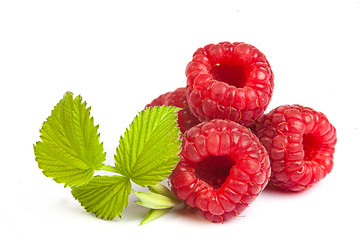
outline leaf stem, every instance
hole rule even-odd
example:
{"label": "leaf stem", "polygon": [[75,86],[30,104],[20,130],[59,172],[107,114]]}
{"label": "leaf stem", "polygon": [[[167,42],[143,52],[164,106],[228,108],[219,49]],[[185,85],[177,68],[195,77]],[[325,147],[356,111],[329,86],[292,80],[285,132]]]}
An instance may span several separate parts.
{"label": "leaf stem", "polygon": [[100,170],[111,172],[115,173],[119,173],[119,171],[116,167],[108,165],[103,165]]}

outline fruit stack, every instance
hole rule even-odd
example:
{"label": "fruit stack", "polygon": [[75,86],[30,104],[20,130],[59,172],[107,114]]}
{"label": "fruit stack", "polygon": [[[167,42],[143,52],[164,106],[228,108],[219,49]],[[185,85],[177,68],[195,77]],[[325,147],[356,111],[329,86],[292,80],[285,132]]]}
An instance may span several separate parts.
{"label": "fruit stack", "polygon": [[217,44],[210,44],[196,50],[191,61],[186,68],[187,85],[174,91],[163,94],[146,106],[174,106],[182,108],[178,115],[178,122],[182,135],[182,149],[180,155],[181,159],[169,178],[172,190],[176,196],[208,219],[214,222],[222,222],[243,212],[267,186],[284,191],[302,191],[312,186],[326,176],[332,169],[336,139],[336,131],[325,115],[310,108],[298,105],[288,105],[280,106],[265,114],[266,109],[271,99],[274,86],[274,77],[269,63],[264,54],[251,44],[222,42]]}

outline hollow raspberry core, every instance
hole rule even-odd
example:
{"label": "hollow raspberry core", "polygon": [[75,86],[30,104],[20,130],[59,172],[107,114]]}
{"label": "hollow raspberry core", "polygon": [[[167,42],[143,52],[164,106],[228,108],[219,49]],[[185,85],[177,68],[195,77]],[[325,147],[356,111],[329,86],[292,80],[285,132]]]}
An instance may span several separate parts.
{"label": "hollow raspberry core", "polygon": [[220,188],[222,184],[226,181],[226,179],[228,176],[231,168],[235,165],[235,161],[229,156],[210,156],[197,163],[197,164],[195,168],[195,176],[200,179],[206,182],[212,186],[216,189]]}
{"label": "hollow raspberry core", "polygon": [[210,71],[210,73],[213,77],[215,79],[219,81],[224,82],[228,84],[237,88],[243,88],[246,84],[246,76],[244,67],[238,65],[220,64],[215,64]]}
{"label": "hollow raspberry core", "polygon": [[319,151],[320,146],[319,145],[319,141],[316,137],[311,134],[304,134],[303,137],[303,142],[304,158],[305,161],[312,161],[316,158],[314,158],[314,154]]}

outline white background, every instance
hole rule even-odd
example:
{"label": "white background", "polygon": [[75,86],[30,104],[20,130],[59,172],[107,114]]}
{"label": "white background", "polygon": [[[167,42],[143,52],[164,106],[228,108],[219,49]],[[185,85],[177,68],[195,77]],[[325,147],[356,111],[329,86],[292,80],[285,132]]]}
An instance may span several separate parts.
{"label": "white background", "polygon": [[[161,239],[186,239],[198,237],[213,239],[223,237],[245,239],[325,239],[329,237],[348,239],[359,239],[359,207],[360,135],[359,124],[360,36],[360,1],[266,1],[127,1],[49,1],[5,1],[0,1],[0,144],[1,148],[0,199],[0,239],[113,239],[142,237]],[[242,41],[258,47],[268,58],[275,76],[274,95],[267,111],[283,104],[301,104],[325,113],[337,129],[338,135],[333,171],[315,187],[304,192],[288,194],[266,191],[240,216],[223,224],[213,224],[189,211],[174,211],[148,225],[138,226],[147,210],[132,203],[134,196],[121,218],[110,222],[98,219],[86,212],[70,194],[70,190],[44,176],[34,160],[33,145],[39,138],[39,128],[66,91],[72,91],[76,95],[81,94],[90,106],[107,153],[107,163],[112,164],[119,138],[138,111],[158,95],[185,85],[185,68],[195,50],[209,43],[217,43],[221,41]]]}

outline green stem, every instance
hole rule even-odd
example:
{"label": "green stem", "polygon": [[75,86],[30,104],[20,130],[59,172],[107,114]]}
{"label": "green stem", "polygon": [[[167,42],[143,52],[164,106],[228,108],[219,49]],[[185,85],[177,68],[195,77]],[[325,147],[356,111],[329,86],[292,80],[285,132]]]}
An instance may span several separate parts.
{"label": "green stem", "polygon": [[115,173],[119,173],[119,170],[115,167],[107,165],[103,165],[103,166],[100,170],[111,172]]}

